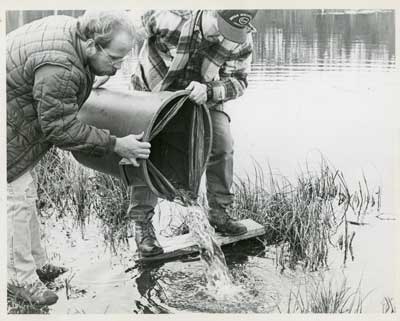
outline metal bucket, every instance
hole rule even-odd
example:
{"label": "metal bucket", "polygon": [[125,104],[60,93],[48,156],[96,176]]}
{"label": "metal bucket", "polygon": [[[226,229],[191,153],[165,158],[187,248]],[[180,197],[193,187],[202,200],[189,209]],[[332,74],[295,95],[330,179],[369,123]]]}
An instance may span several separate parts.
{"label": "metal bucket", "polygon": [[211,150],[212,136],[212,128],[210,116],[206,107],[195,104],[189,100],[187,91],[153,93],[149,92],[139,92],[131,93],[101,89],[92,90],[91,95],[78,113],[78,120],[98,128],[107,129],[115,136],[122,137],[132,134],[138,134],[143,131],[144,135],[143,140],[151,143],[151,151],[149,159],[140,161],[140,167],[135,167],[129,163],[121,161],[121,157],[115,153],[102,157],[98,157],[81,152],[73,152],[73,156],[82,164],[88,167],[120,178],[128,185],[133,185],[136,179],[143,180],[157,196],[170,200],[175,199],[178,195],[178,190],[186,190],[192,198],[197,196],[200,184],[201,177],[204,172]]}

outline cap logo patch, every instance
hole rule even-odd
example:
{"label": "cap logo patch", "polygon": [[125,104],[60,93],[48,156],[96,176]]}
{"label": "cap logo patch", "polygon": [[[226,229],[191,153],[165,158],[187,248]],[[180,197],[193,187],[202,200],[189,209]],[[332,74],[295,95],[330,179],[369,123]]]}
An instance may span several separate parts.
{"label": "cap logo patch", "polygon": [[244,26],[248,24],[250,21],[250,17],[248,16],[241,16],[243,17],[239,17],[238,22],[239,24]]}
{"label": "cap logo patch", "polygon": [[240,14],[235,14],[230,17],[229,16],[230,23],[238,27],[242,28],[248,25],[251,20],[251,15],[244,13],[238,13]]}

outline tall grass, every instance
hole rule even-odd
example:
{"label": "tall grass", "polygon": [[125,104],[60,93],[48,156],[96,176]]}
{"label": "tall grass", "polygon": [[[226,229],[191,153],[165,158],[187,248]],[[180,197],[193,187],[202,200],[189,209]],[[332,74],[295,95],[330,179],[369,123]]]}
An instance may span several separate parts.
{"label": "tall grass", "polygon": [[254,174],[250,177],[249,173],[245,178],[237,178],[234,187],[234,193],[236,198],[234,211],[239,218],[251,218],[265,226],[267,232],[263,238],[266,244],[275,244],[278,248],[278,262],[283,269],[288,265],[293,268],[299,261],[309,270],[314,271],[321,267],[327,266],[327,261],[329,246],[332,242],[332,236],[337,234],[339,228],[343,227],[343,240],[344,264],[348,257],[348,253],[352,250],[351,243],[355,234],[349,235],[347,213],[352,210],[359,219],[373,207],[379,210],[380,202],[380,194],[371,194],[364,175],[363,185],[359,184],[359,190],[351,193],[342,172],[331,168],[326,161],[322,159],[318,170],[311,171],[308,167],[299,174],[294,183],[284,176],[274,174],[270,167],[267,177],[257,163],[254,167]]}
{"label": "tall grass", "polygon": [[363,297],[361,293],[360,283],[356,289],[354,289],[347,284],[347,280],[345,279],[338,285],[332,282],[332,280],[327,283],[323,278],[312,279],[306,286],[298,288],[296,292],[292,291],[290,292],[287,308],[287,313],[362,313],[363,303],[368,294]]}
{"label": "tall grass", "polygon": [[95,186],[96,193],[92,201],[92,210],[94,214],[102,223],[102,227],[104,239],[114,252],[117,252],[117,247],[122,243],[127,244],[131,226],[132,218],[128,215],[129,199],[129,195],[128,190],[121,180],[105,174],[100,173],[96,173],[91,183]]}
{"label": "tall grass", "polygon": [[50,307],[41,305],[30,303],[25,302],[11,294],[7,294],[7,314],[49,314],[49,308]]}
{"label": "tall grass", "polygon": [[104,241],[115,251],[118,244],[127,240],[130,219],[127,215],[127,211],[129,204],[129,198],[127,194],[127,190],[121,180],[102,173],[96,172],[82,166],[67,152],[53,148],[41,161],[35,169],[38,182],[38,205],[40,216],[56,215],[60,218],[67,215],[72,216],[77,226],[81,229],[82,237],[84,236],[86,224],[94,214],[102,224]]}
{"label": "tall grass", "polygon": [[396,308],[394,303],[394,299],[390,297],[384,297],[384,299],[382,303],[382,313],[396,313]]}
{"label": "tall grass", "polygon": [[[274,174],[270,166],[266,176],[258,163],[254,167],[254,174],[243,178],[237,178],[234,186],[235,202],[233,214],[240,218],[251,218],[265,226],[266,232],[264,238],[265,244],[275,244],[278,249],[278,262],[283,269],[288,266],[292,268],[300,262],[309,270],[314,271],[327,265],[329,245],[333,243],[332,238],[340,229],[344,232],[338,243],[343,251],[344,264],[352,252],[352,242],[355,235],[348,232],[348,216],[350,212],[360,221],[372,207],[379,211],[380,205],[380,190],[372,194],[364,175],[356,190],[351,192],[342,172],[331,167],[323,158],[318,169],[313,171],[307,166],[292,183],[286,176]],[[132,219],[126,215],[129,204],[128,190],[119,179],[85,168],[79,164],[66,152],[54,149],[40,162],[37,169],[39,188],[39,206],[43,215],[72,215],[84,234],[85,223],[94,215],[101,221],[105,241],[115,252],[119,244],[127,242]]]}
{"label": "tall grass", "polygon": [[60,151],[53,147],[38,164],[35,168],[35,171],[38,183],[38,204],[39,214],[43,216],[55,214],[59,217],[70,214],[72,203],[72,185],[76,178],[72,176],[75,171],[75,167],[72,163],[67,153]]}
{"label": "tall grass", "polygon": [[38,183],[38,209],[41,216],[55,215],[59,218],[66,216],[73,216],[76,226],[80,228],[82,236],[84,236],[86,222],[90,217],[92,201],[95,196],[93,192],[93,185],[90,180],[94,176],[93,171],[87,169],[77,164],[69,153],[53,148],[39,163],[35,168],[36,175]]}
{"label": "tall grass", "polygon": [[[315,271],[327,265],[327,258],[330,245],[335,245],[332,238],[341,229],[343,234],[338,245],[343,249],[344,263],[352,252],[351,244],[354,237],[348,230],[348,216],[361,220],[371,209],[380,210],[380,189],[373,193],[364,174],[356,190],[351,191],[342,172],[329,166],[326,161],[322,160],[317,171],[307,167],[292,181],[282,175],[275,174],[268,165],[267,175],[257,163],[254,167],[254,173],[242,178],[236,178],[234,187],[235,201],[233,214],[240,218],[251,218],[265,226],[266,233],[263,239],[266,244],[275,244],[278,250],[278,263],[283,270],[288,266],[292,268],[301,262],[307,270]],[[52,149],[36,168],[40,214],[45,217],[51,215],[63,216],[71,215],[84,235],[86,223],[94,216],[100,220],[103,231],[103,239],[115,252],[121,243],[126,243],[129,233],[131,219],[127,214],[129,203],[128,191],[119,179],[87,169],[76,162],[68,152]],[[291,293],[287,312],[316,313],[355,313],[362,312],[362,300],[358,290],[352,292],[345,282],[336,288],[331,284],[314,283],[306,289]],[[9,313],[47,313],[32,306],[22,306],[12,298],[8,303]],[[384,313],[396,312],[392,298],[386,298],[381,307]]]}

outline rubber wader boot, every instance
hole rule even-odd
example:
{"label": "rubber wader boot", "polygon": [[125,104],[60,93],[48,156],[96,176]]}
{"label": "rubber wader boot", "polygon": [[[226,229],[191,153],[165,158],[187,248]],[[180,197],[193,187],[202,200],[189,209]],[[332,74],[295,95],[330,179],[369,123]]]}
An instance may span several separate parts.
{"label": "rubber wader boot", "polygon": [[246,226],[238,222],[232,218],[227,214],[226,210],[220,210],[210,209],[209,214],[209,219],[210,225],[214,227],[216,232],[218,232],[224,235],[231,236],[235,236],[245,234],[247,230]]}
{"label": "rubber wader boot", "polygon": [[155,256],[163,253],[163,250],[159,242],[157,241],[151,221],[151,220],[141,222],[135,222],[135,239],[139,253],[144,257]]}

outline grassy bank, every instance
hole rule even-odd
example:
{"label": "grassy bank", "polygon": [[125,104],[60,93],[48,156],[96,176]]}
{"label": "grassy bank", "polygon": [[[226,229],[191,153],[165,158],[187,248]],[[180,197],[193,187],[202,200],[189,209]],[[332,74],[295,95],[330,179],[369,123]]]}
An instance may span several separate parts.
{"label": "grassy bank", "polygon": [[120,242],[126,242],[128,235],[129,224],[131,220],[127,215],[127,211],[129,204],[128,190],[120,180],[109,175],[94,171],[84,167],[75,161],[71,154],[54,148],[36,167],[36,171],[38,180],[38,193],[39,199],[38,204],[39,212],[44,218],[47,215],[56,215],[60,218],[67,215],[73,217],[77,227],[82,231],[82,237],[85,231],[85,226],[93,215],[100,219],[102,223],[103,237],[102,239],[116,251]]}
{"label": "grassy bank", "polygon": [[[234,215],[240,218],[250,218],[264,225],[267,233],[260,240],[266,245],[276,246],[276,262],[282,269],[302,266],[308,271],[316,271],[326,266],[329,249],[334,246],[342,249],[344,263],[352,254],[352,241],[355,235],[348,233],[349,216],[354,223],[362,223],[364,217],[371,210],[380,211],[380,189],[374,190],[369,186],[365,177],[360,180],[357,189],[351,191],[342,172],[335,169],[322,159],[316,170],[307,166],[293,181],[282,175],[274,173],[270,167],[265,172],[260,165],[254,165],[253,173],[249,173],[246,177],[236,178],[234,186],[235,201],[233,211]],[[98,239],[117,252],[120,245],[126,244],[132,221],[127,215],[129,200],[128,190],[119,179],[87,169],[77,163],[69,153],[54,149],[36,167],[39,199],[38,204],[39,212],[43,219],[53,215],[58,219],[68,216],[73,218],[74,227],[80,230],[82,237],[85,233],[85,228],[94,217],[101,222],[102,235]],[[309,287],[295,291],[291,294],[285,313],[353,313],[362,312],[362,298],[357,289],[350,289],[345,283],[334,289],[332,284],[313,283]],[[24,304],[8,297],[8,313],[48,313],[48,309]],[[382,312],[389,313],[395,311],[394,303],[391,298],[385,298],[382,304]]]}
{"label": "grassy bank", "polygon": [[[351,190],[342,172],[330,165],[322,158],[317,168],[312,169],[307,166],[299,173],[293,182],[281,174],[274,174],[270,167],[265,172],[260,165],[254,165],[254,170],[245,177],[237,178],[234,185],[235,201],[233,211],[238,218],[250,218],[265,226],[267,232],[262,239],[266,245],[275,245],[278,249],[278,261],[282,268],[293,267],[300,263],[308,270],[314,271],[321,267],[325,267],[330,245],[339,246],[343,251],[344,264],[352,254],[352,242],[355,235],[348,232],[349,216],[351,216],[352,222],[361,224],[365,215],[371,210],[379,211],[381,199],[380,189],[373,190],[368,184],[365,175],[360,181],[356,190]],[[94,215],[102,221],[103,240],[115,250],[121,242],[126,243],[132,221],[127,215],[129,200],[128,190],[119,179],[85,168],[76,162],[69,153],[53,149],[37,167],[39,194],[39,208],[42,216],[51,215],[63,216],[72,215],[77,226],[84,232],[86,222]]]}
{"label": "grassy bank", "polygon": [[[255,165],[253,174],[236,180],[234,191],[235,195],[235,206],[234,211],[239,218],[250,218],[264,225],[267,230],[263,240],[268,245],[276,245],[279,250],[278,262],[284,269],[288,264],[291,268],[300,263],[309,270],[314,271],[327,265],[327,259],[330,245],[336,245],[343,250],[343,260],[344,264],[352,252],[352,241],[355,235],[348,233],[349,215],[355,224],[361,224],[366,214],[373,209],[379,211],[381,197],[379,188],[372,193],[365,177],[358,184],[358,190],[351,191],[342,172],[331,167],[322,158],[318,168],[312,170],[307,166],[293,182],[284,176],[273,173],[270,167],[266,175],[259,165]],[[333,240],[333,236],[338,236],[337,240]]]}

